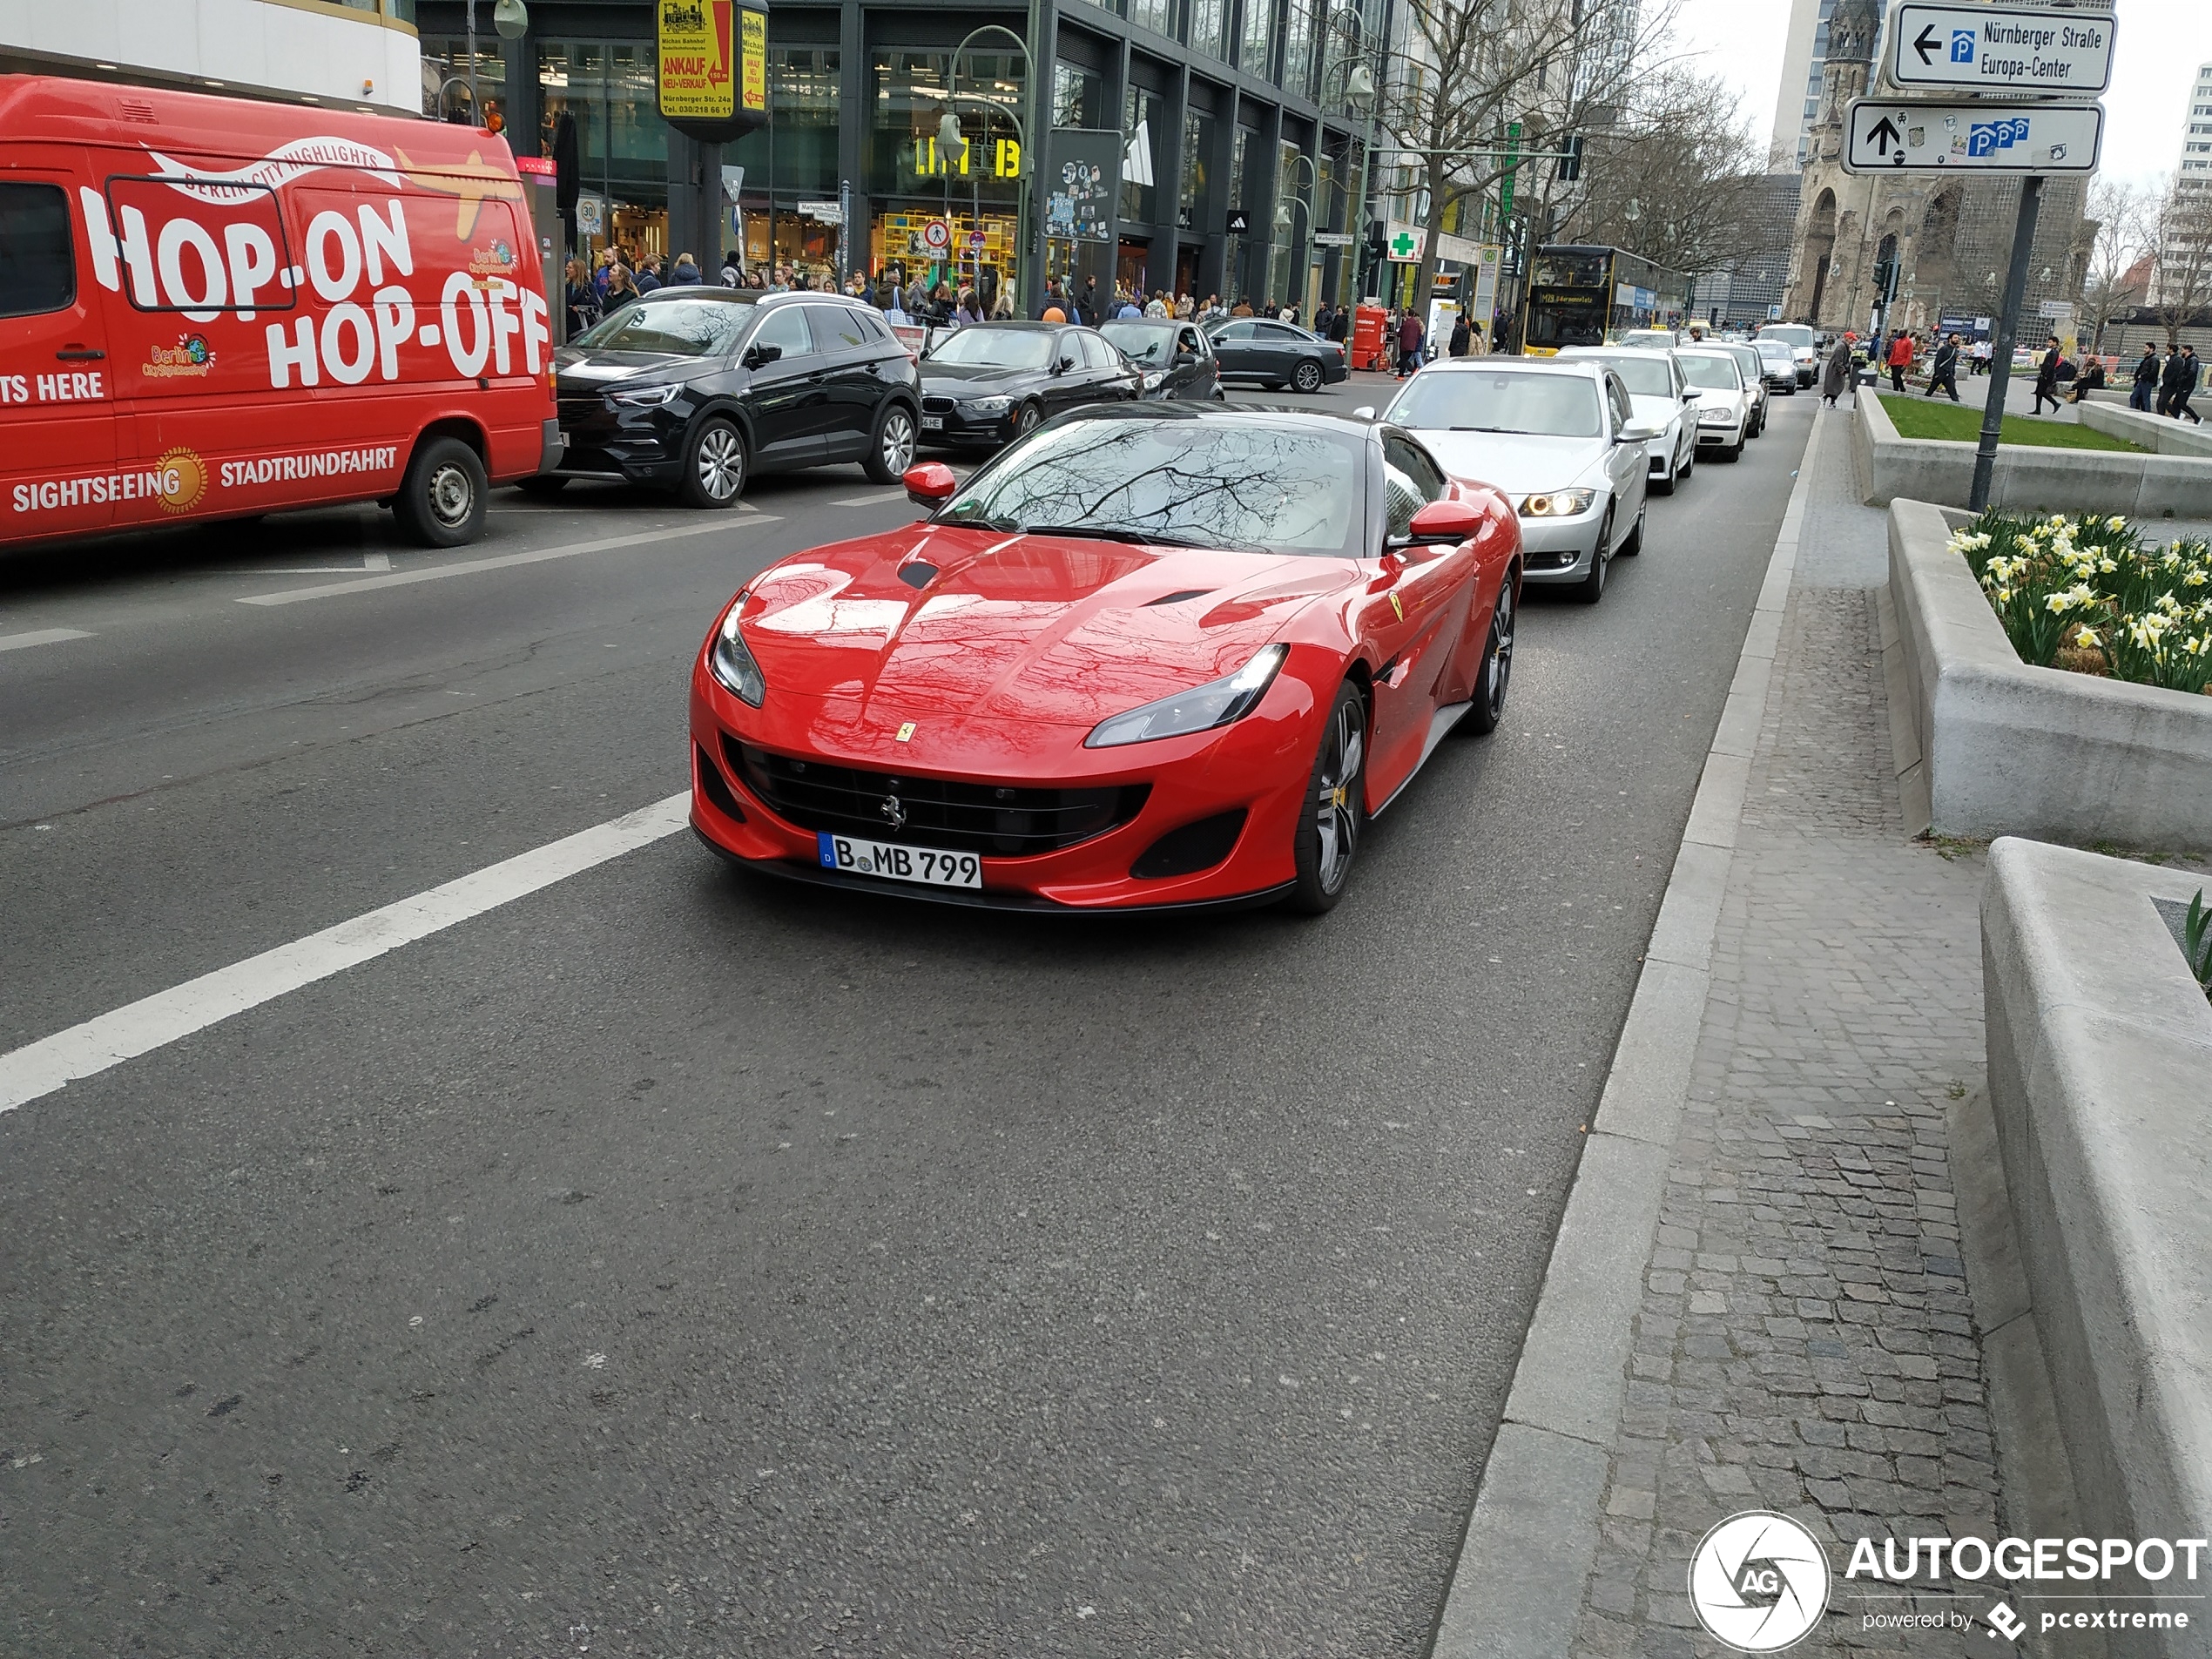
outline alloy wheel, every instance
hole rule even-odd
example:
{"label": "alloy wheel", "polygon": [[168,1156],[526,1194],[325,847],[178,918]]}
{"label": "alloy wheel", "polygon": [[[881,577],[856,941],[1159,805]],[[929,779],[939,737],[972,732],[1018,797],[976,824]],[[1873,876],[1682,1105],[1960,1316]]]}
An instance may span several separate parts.
{"label": "alloy wheel", "polygon": [[1299,364],[1294,373],[1293,388],[1301,394],[1312,394],[1318,389],[1322,382],[1322,374],[1318,366],[1308,361]]}
{"label": "alloy wheel", "polygon": [[735,430],[718,424],[703,435],[698,447],[697,462],[699,484],[704,494],[717,502],[728,502],[738,493],[744,482],[744,461],[742,443]]}
{"label": "alloy wheel", "polygon": [[1490,653],[1485,695],[1493,724],[1501,715],[1507,697],[1511,672],[1515,621],[1514,589],[1509,579],[1501,588],[1494,613],[1494,644]]}
{"label": "alloy wheel", "polygon": [[1358,700],[1347,698],[1339,707],[1325,735],[1320,765],[1321,777],[1315,821],[1318,846],[1318,875],[1321,888],[1332,894],[1342,886],[1356,853],[1359,827],[1361,772],[1364,752],[1364,725]]}
{"label": "alloy wheel", "polygon": [[880,451],[885,471],[895,475],[903,474],[912,463],[915,444],[915,434],[913,423],[903,409],[894,408],[886,415],[882,430]]}

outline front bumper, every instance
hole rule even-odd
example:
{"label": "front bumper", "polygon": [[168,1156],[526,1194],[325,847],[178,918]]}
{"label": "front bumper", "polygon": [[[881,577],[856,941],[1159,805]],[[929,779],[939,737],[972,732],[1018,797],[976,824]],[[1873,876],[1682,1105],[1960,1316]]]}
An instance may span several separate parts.
{"label": "front bumper", "polygon": [[1525,585],[1567,584],[1580,582],[1588,575],[1597,553],[1597,543],[1610,501],[1601,495],[1585,514],[1566,518],[1520,518],[1523,550],[1523,578]]}
{"label": "front bumper", "polygon": [[639,482],[663,482],[675,478],[681,471],[683,422],[664,408],[617,408],[602,396],[563,396],[558,406],[563,447],[552,470],[572,475],[618,476]]}
{"label": "front bumper", "polygon": [[1697,429],[1697,444],[1701,448],[1729,448],[1743,443],[1748,422],[1748,415],[1740,415],[1728,425],[1708,427],[1701,423]]}
{"label": "front bumper", "polygon": [[1012,440],[1021,404],[1014,403],[1002,414],[987,416],[962,409],[956,399],[924,393],[919,440],[921,443],[953,445],[969,444],[1001,445]]}
{"label": "front bumper", "polygon": [[[696,658],[691,702],[693,829],[720,854],[792,880],[971,907],[1049,912],[1212,907],[1266,903],[1296,880],[1292,844],[1326,702],[1293,668],[1303,654],[1297,647],[1259,708],[1226,729],[1117,750],[1081,750],[1078,733],[1063,746],[1055,742],[988,745],[965,739],[948,719],[944,750],[894,759],[864,741],[834,749],[804,735],[836,722],[820,718],[825,703],[771,696],[765,711],[738,703]],[[978,853],[984,887],[977,890],[934,887],[821,868],[815,826],[787,819],[769,806],[729,746],[737,742],[858,771],[911,773],[950,783],[1035,788],[1148,785],[1149,792],[1133,816],[1072,845],[1016,858]],[[1245,819],[1229,851],[1216,865],[1186,874],[1139,878],[1132,868],[1169,832],[1239,810]],[[1314,659],[1315,672],[1342,664]],[[907,840],[886,829],[880,840]]]}

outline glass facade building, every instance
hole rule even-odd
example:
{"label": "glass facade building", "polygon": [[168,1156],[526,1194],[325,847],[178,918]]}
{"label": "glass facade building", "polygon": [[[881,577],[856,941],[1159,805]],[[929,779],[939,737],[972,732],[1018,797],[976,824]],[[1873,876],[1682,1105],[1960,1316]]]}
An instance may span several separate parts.
{"label": "glass facade building", "polygon": [[[995,31],[951,61],[961,42],[988,24],[1025,36],[1028,8],[943,10],[854,0],[779,0],[768,15],[772,124],[713,153],[674,132],[655,113],[653,7],[644,0],[531,0],[529,32],[512,42],[480,30],[475,78],[482,118],[502,126],[519,154],[550,155],[555,123],[564,111],[576,118],[591,223],[583,253],[620,245],[636,253],[716,255],[738,249],[748,264],[794,263],[819,278],[853,270],[984,283],[1049,275],[1124,287],[1311,305],[1339,293],[1339,251],[1316,248],[1312,233],[1356,228],[1356,214],[1337,181],[1357,179],[1361,119],[1318,105],[1330,45],[1325,0],[1044,0],[1028,58]],[[1123,176],[1104,240],[1039,240],[1036,273],[1023,273],[1019,225],[1024,192],[1042,226],[1053,140],[1047,128],[1119,133]],[[425,112],[469,117],[462,0],[415,0],[426,64]],[[738,212],[722,213],[722,248],[671,246],[671,222],[700,226],[721,203],[725,180],[737,185]],[[949,106],[967,143],[954,153],[939,132]],[[1032,60],[1046,77],[1041,111],[1029,79]],[[950,250],[936,251],[938,221],[950,225]],[[850,201],[850,228],[826,207]]]}

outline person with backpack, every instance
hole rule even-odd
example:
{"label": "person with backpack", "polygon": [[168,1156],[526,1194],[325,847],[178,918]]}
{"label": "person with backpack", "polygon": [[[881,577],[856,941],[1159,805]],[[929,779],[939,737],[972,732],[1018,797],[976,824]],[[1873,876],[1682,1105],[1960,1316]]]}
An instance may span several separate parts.
{"label": "person with backpack", "polygon": [[1956,368],[1959,354],[1960,336],[1954,333],[1945,339],[1937,347],[1932,358],[1930,376],[1925,395],[1933,398],[1939,389],[1946,391],[1954,404],[1960,401],[1955,381]]}

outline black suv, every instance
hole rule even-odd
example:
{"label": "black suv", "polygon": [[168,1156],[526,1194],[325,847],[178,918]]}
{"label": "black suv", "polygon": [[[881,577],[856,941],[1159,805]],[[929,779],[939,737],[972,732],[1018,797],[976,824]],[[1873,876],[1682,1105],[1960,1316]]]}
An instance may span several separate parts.
{"label": "black suv", "polygon": [[605,318],[555,354],[556,405],[567,446],[558,471],[527,482],[533,491],[556,490],[570,477],[616,478],[671,487],[691,505],[712,509],[734,504],[752,473],[859,461],[874,482],[895,483],[912,462],[921,404],[915,362],[873,307],[829,293],[766,293],[703,286],[659,289]]}

